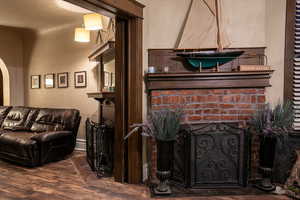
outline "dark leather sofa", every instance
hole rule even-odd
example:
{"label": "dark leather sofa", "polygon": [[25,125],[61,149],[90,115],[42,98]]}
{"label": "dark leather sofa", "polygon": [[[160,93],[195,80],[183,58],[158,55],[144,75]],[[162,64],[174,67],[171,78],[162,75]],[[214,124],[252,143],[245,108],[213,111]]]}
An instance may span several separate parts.
{"label": "dark leather sofa", "polygon": [[68,154],[72,153],[75,147],[77,134],[81,118],[78,110],[72,109],[58,109],[42,108],[20,107],[12,107],[0,106],[0,158],[22,165],[32,167],[39,166],[49,162],[60,160],[65,158]]}

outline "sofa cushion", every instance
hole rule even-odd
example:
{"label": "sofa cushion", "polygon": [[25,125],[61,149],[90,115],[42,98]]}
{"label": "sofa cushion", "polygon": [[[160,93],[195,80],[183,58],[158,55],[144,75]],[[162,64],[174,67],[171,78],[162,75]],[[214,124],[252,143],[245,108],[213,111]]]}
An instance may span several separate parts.
{"label": "sofa cushion", "polygon": [[7,106],[0,106],[0,126],[1,126],[4,120],[11,109],[13,107]]}
{"label": "sofa cushion", "polygon": [[8,154],[14,157],[18,157],[23,158],[27,160],[35,160],[37,156],[37,152],[38,148],[36,141],[30,139],[37,133],[27,132],[23,132],[19,131],[19,132],[6,131],[0,135],[0,152],[3,153]]}
{"label": "sofa cushion", "polygon": [[72,131],[74,130],[79,118],[79,111],[74,109],[51,109],[44,108],[40,109],[38,114],[33,123],[31,129],[31,131],[35,132],[56,131],[68,131],[66,130]]}
{"label": "sofa cushion", "polygon": [[30,129],[32,126],[39,112],[39,109],[35,108],[30,108],[30,112],[29,112],[27,117],[25,123],[26,130],[30,130]]}
{"label": "sofa cushion", "polygon": [[8,130],[29,130],[30,128],[31,127],[26,126],[26,122],[29,112],[30,114],[31,109],[26,107],[15,107],[11,109],[4,120],[2,126],[3,129]]}

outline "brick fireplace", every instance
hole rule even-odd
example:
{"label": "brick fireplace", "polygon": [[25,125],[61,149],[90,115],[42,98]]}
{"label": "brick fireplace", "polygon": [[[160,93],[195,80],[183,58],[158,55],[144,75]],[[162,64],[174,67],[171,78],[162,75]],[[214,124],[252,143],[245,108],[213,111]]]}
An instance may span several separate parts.
{"label": "brick fireplace", "polygon": [[245,88],[241,89],[202,89],[162,90],[152,91],[151,96],[151,109],[156,110],[167,108],[175,108],[179,107],[182,108],[185,114],[185,121],[191,123],[202,121],[203,122],[228,121],[230,122],[239,120],[240,121],[249,120],[254,113],[265,104],[265,89],[257,88]]}
{"label": "brick fireplace", "polygon": [[[185,114],[183,123],[191,124],[220,122],[225,123],[237,123],[244,126],[254,113],[266,104],[265,88],[270,86],[269,81],[272,71],[266,71],[264,72],[218,72],[214,73],[176,74],[148,74],[146,79],[149,101],[149,109],[158,110],[168,108],[181,108]],[[257,170],[258,162],[258,138],[252,138],[251,153],[251,178],[255,178],[255,174]],[[152,140],[149,149],[151,156],[151,176],[155,178],[156,166],[156,146]]]}

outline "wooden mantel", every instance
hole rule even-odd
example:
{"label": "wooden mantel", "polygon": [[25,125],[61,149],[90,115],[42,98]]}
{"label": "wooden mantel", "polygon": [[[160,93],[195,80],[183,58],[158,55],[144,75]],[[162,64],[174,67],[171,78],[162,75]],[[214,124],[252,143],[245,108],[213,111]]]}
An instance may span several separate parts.
{"label": "wooden mantel", "polygon": [[270,80],[273,70],[268,71],[241,72],[212,72],[190,73],[149,73],[145,75],[146,86],[147,90],[157,90],[180,89],[211,89],[234,88],[259,88],[270,87]]}

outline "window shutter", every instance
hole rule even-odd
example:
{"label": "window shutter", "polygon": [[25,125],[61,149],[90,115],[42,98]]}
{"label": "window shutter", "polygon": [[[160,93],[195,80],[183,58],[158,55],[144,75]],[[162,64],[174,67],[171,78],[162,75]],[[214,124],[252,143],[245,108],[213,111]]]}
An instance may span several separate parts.
{"label": "window shutter", "polygon": [[294,27],[295,33],[294,38],[295,36],[294,53],[294,62],[293,87],[293,98],[295,115],[294,118],[294,129],[296,130],[300,130],[300,0],[297,0],[296,2],[295,29]]}

